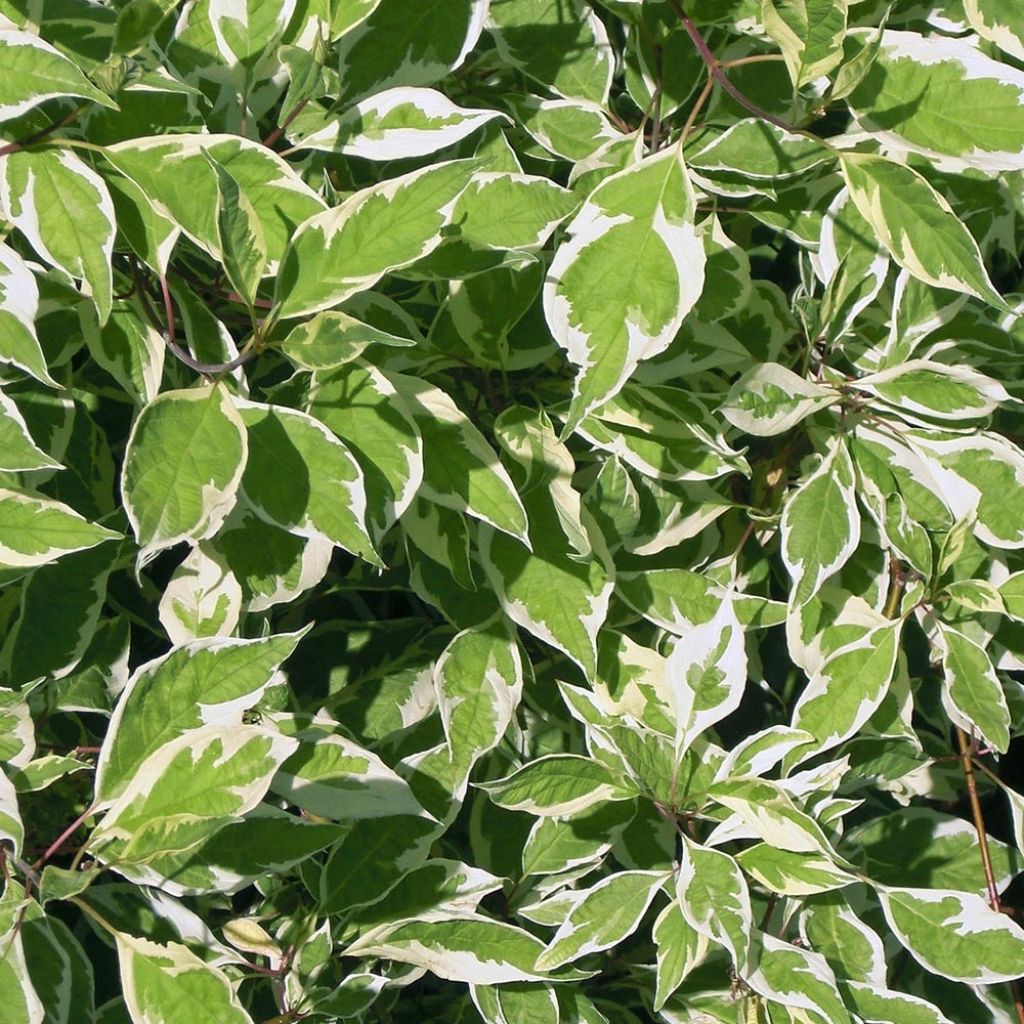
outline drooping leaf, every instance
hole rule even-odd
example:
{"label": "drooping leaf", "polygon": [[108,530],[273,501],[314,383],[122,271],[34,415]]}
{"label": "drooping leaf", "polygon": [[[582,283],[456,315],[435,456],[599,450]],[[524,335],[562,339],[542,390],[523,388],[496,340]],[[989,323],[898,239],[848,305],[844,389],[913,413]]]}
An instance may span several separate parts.
{"label": "drooping leaf", "polygon": [[953,891],[905,888],[879,889],[879,899],[890,927],[905,947],[923,966],[947,978],[973,984],[998,982],[1016,978],[1024,953],[1024,932],[1004,915],[992,911],[980,895]]}
{"label": "drooping leaf", "polygon": [[4,157],[0,175],[0,207],[25,236],[42,259],[85,281],[96,306],[101,324],[106,321],[111,309],[113,281],[111,263],[115,233],[115,211],[109,192],[103,180],[85,161],[69,150],[22,150]]}
{"label": "drooping leaf", "polygon": [[860,517],[856,506],[853,465],[842,437],[832,441],[831,450],[814,471],[787,499],[781,520],[782,558],[793,580],[792,601],[801,604],[812,597],[828,577],[839,570],[852,555],[860,539]]}
{"label": "drooping leaf", "polygon": [[770,37],[779,44],[795,87],[799,88],[833,70],[843,59],[842,44],[846,29],[847,7],[846,0],[766,0],[763,9],[764,26]]}
{"label": "drooping leaf", "polygon": [[[1024,120],[1020,100],[1024,86],[1024,72],[986,56],[969,40],[886,30],[882,35],[879,51],[864,77],[847,100],[864,125],[890,146],[936,158],[950,157],[961,167],[975,167],[995,171],[1015,168],[1019,163]],[[953,91],[957,97],[954,105],[945,100]],[[860,40],[864,43],[867,33],[860,29]]]}
{"label": "drooping leaf", "polygon": [[277,278],[276,305],[278,315],[287,318],[319,312],[373,286],[383,275],[414,263],[442,243],[442,230],[448,222],[456,199],[468,183],[475,166],[474,161],[450,161],[429,166],[355,193],[339,206],[306,219],[292,234]]}
{"label": "drooping leaf", "polygon": [[109,97],[91,83],[74,63],[44,39],[30,32],[6,28],[0,32],[0,57],[5,69],[3,83],[0,87],[0,121],[7,121],[17,117],[33,107],[49,99],[66,96],[79,97],[109,107],[117,106]]}
{"label": "drooping leaf", "polygon": [[242,420],[223,384],[164,393],[142,410],[131,431],[121,481],[125,505],[136,539],[148,555],[186,539],[199,540],[212,536],[223,522],[235,502],[246,461],[248,441]]}
{"label": "drooping leaf", "polygon": [[578,895],[569,912],[544,951],[536,960],[538,970],[551,970],[589,954],[602,951],[618,944],[635,930],[665,880],[665,875],[659,872],[624,871],[614,873]]}
{"label": "drooping leaf", "polygon": [[[545,314],[554,337],[578,371],[569,426],[575,426],[585,414],[616,394],[640,362],[667,349],[686,314],[698,299],[703,285],[704,250],[693,226],[695,202],[687,173],[677,150],[671,148],[606,179],[594,190],[568,227],[569,237],[557,250],[544,291]],[[594,280],[607,282],[595,296]]]}
{"label": "drooping leaf", "polygon": [[843,157],[842,168],[852,200],[897,263],[926,284],[967,293],[997,306],[1003,306],[1003,300],[992,284],[983,263],[980,250],[964,224],[957,218],[946,200],[916,171],[890,160],[860,155]]}

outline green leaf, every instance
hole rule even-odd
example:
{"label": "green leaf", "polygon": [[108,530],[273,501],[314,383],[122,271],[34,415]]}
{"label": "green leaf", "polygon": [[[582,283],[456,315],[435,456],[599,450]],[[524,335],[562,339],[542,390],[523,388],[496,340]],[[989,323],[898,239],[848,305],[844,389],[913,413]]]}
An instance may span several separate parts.
{"label": "green leaf", "polygon": [[737,971],[745,971],[750,951],[753,919],[749,893],[745,879],[735,860],[724,852],[700,845],[681,836],[681,856],[676,885],[676,899],[683,916],[691,928],[708,940],[728,950]]}
{"label": "green leaf", "polygon": [[832,653],[818,666],[796,704],[793,714],[793,727],[811,734],[815,740],[813,747],[800,751],[803,756],[829,749],[848,739],[859,731],[881,704],[887,693],[896,668],[902,622],[897,621],[890,625],[881,626]]}
{"label": "green leaf", "polygon": [[799,88],[832,71],[843,59],[843,40],[846,32],[847,2],[843,0],[764,0],[762,15],[764,26],[770,38],[778,43],[783,54],[795,88]]}
{"label": "green leaf", "polygon": [[476,165],[474,161],[451,161],[436,164],[367,188],[349,197],[339,206],[307,219],[293,234],[277,279],[275,297],[277,315],[284,318],[305,315],[329,308],[374,285],[385,274],[406,267],[432,252],[442,241],[442,229],[449,223],[456,198],[466,187]]}
{"label": "green leaf", "polygon": [[61,678],[74,670],[90,645],[107,593],[107,583],[117,552],[115,545],[101,545],[83,551],[68,553],[59,560],[36,568],[22,587],[19,605],[19,619],[9,626],[0,653],[0,674],[10,684],[23,685],[42,677]]}
{"label": "green leaf", "polygon": [[698,736],[739,707],[747,683],[747,660],[742,629],[736,615],[731,594],[726,596],[710,621],[697,627],[675,646],[667,662],[667,682],[676,722],[676,750],[681,751],[689,747]]}
{"label": "green leaf", "polygon": [[[1012,170],[1019,166],[1024,134],[1024,72],[986,56],[970,40],[908,32],[884,31],[878,55],[865,76],[847,99],[861,123],[887,146],[936,158],[951,157],[955,167],[975,167],[988,171]],[[858,30],[860,40],[870,30]],[[955,104],[947,99],[955,94]]]}
{"label": "green leaf", "polygon": [[266,274],[276,274],[287,244],[298,225],[325,208],[323,202],[283,159],[261,144],[235,135],[219,134],[181,133],[134,138],[104,148],[104,158],[117,170],[134,182],[160,215],[167,217],[198,245],[218,259],[221,255],[218,213],[220,209],[218,176],[211,159],[233,178],[260,223],[266,248]]}
{"label": "green leaf", "polygon": [[363,469],[367,498],[366,521],[375,540],[381,537],[409,506],[422,482],[424,469],[422,440],[415,420],[399,397],[396,387],[381,371],[359,360],[314,377],[310,390],[308,411],[348,445]]}
{"label": "green leaf", "polygon": [[776,363],[766,363],[757,366],[743,374],[732,387],[721,410],[726,419],[743,432],[757,436],[773,436],[790,430],[799,422],[815,412],[839,401],[840,396],[833,390],[807,380]]}
{"label": "green leaf", "polygon": [[971,518],[975,520],[973,530],[979,540],[998,548],[1013,549],[1024,546],[1024,508],[1020,500],[1024,495],[1024,453],[1000,435],[979,431],[960,439],[922,434],[907,437],[914,449],[932,463],[925,471],[930,470],[947,505],[957,519]]}
{"label": "green leaf", "polygon": [[230,636],[238,625],[241,615],[243,599],[242,587],[221,555],[208,544],[200,544],[191,550],[183,562],[176,567],[162,595],[158,609],[161,623],[174,644],[183,644],[201,637]]}
{"label": "green leaf", "polygon": [[844,440],[840,436],[832,441],[830,450],[810,476],[795,490],[788,495],[781,519],[782,557],[793,581],[791,601],[801,605],[814,596],[828,577],[837,572],[851,557],[860,539],[860,517],[856,506],[853,465]]}
{"label": "green leaf", "polygon": [[735,860],[746,873],[771,892],[793,897],[804,897],[845,887],[858,881],[858,877],[838,868],[827,858],[815,853],[799,853],[775,848],[764,842],[741,850]]}
{"label": "green leaf", "polygon": [[646,475],[668,481],[712,479],[737,471],[748,472],[743,456],[731,448],[721,435],[721,429],[700,401],[684,390],[677,388],[647,386],[642,388],[634,383],[626,383],[618,393],[580,423],[575,431],[598,448],[618,455],[627,465]]}
{"label": "green leaf", "polygon": [[264,275],[268,264],[267,247],[262,225],[252,204],[235,179],[225,167],[207,154],[213,166],[217,179],[217,234],[225,272],[235,291],[239,293],[249,308],[253,308],[259,282]]}
{"label": "green leaf", "polygon": [[494,432],[499,445],[521,468],[517,472],[523,493],[544,486],[550,495],[562,532],[576,554],[586,559],[593,551],[590,539],[581,519],[581,497],[572,484],[577,465],[569,449],[557,439],[551,421],[543,411],[529,410],[521,406],[511,406],[503,411],[495,422]]}
{"label": "green leaf", "polygon": [[452,758],[459,763],[470,764],[498,745],[512,721],[521,697],[523,685],[523,665],[519,648],[502,623],[496,622],[484,627],[463,631],[455,636],[435,663],[433,673],[441,717]]}
{"label": "green leaf", "polygon": [[552,970],[583,957],[615,946],[635,931],[655,896],[666,880],[665,873],[646,871],[620,871],[603,879],[591,888],[581,891],[575,898],[571,909],[544,951],[538,956],[535,967],[539,970]]}
{"label": "green leaf", "polygon": [[833,159],[829,151],[807,136],[790,133],[768,122],[755,118],[748,118],[736,122],[706,145],[687,157],[689,166],[706,174],[724,173],[741,175],[748,178],[775,181],[802,174],[820,164]]}
{"label": "green leaf", "polygon": [[513,108],[520,123],[538,144],[552,154],[572,162],[579,161],[594,154],[598,149],[607,143],[623,139],[622,135],[612,127],[605,112],[600,104],[583,100],[545,99],[532,95],[512,99]]}
{"label": "green leaf", "polygon": [[6,472],[61,468],[60,463],[51,458],[34,443],[23,418],[15,403],[4,392],[0,391],[0,471]]}
{"label": "green leaf", "polygon": [[513,537],[528,543],[526,512],[509,476],[485,438],[446,392],[409,376],[393,374],[389,377],[415,421],[423,440],[423,479],[419,493],[429,500],[457,512],[464,512]]}
{"label": "green leaf", "polygon": [[586,560],[576,557],[561,544],[561,524],[551,496],[540,488],[523,496],[530,526],[529,538],[532,550],[519,541],[485,526],[481,527],[479,538],[480,556],[488,577],[507,616],[533,635],[567,654],[591,677],[596,667],[596,635],[606,616],[613,583],[613,562],[596,532],[588,529],[592,552]]}
{"label": "green leaf", "polygon": [[445,920],[399,922],[372,930],[346,949],[343,954],[354,956],[379,956],[428,969],[439,978],[478,985],[489,985],[543,980],[546,974],[533,966],[544,949],[543,943],[528,932],[509,924],[480,917],[463,916]]}
{"label": "green leaf", "polygon": [[89,843],[102,859],[114,859],[120,867],[149,859],[156,853],[187,849],[187,845],[164,846],[166,842],[191,845],[212,831],[221,821],[246,814],[261,801],[275,772],[298,746],[297,741],[264,727],[214,724],[191,730],[168,741],[143,760],[137,770],[110,805]]}
{"label": "green leaf", "polygon": [[763,945],[755,971],[745,979],[752,989],[771,1000],[781,1002],[784,1006],[807,1011],[830,1024],[851,1024],[851,1019],[838,990],[836,979],[822,956],[764,933],[761,938]]}
{"label": "green leaf", "polygon": [[145,557],[185,540],[200,540],[211,536],[220,528],[236,499],[247,457],[247,441],[243,421],[223,384],[163,393],[143,409],[131,430],[121,480],[125,510]]}
{"label": "green leaf", "polygon": [[781,784],[762,779],[744,778],[727,778],[717,782],[707,791],[709,796],[734,812],[746,827],[766,843],[775,848],[796,853],[820,853],[827,857],[835,857],[830,844],[821,827],[810,815],[799,809]]}
{"label": "green leaf", "polygon": [[966,419],[986,417],[1011,398],[998,381],[965,367],[951,366],[926,360],[908,360],[898,365],[860,379],[856,383],[857,388],[877,396],[912,417],[916,415],[958,423]]}
{"label": "green leaf", "polygon": [[483,28],[487,7],[478,0],[426,0],[417,10],[417,17],[411,19],[402,0],[380,0],[367,12],[366,0],[361,0],[354,15],[342,15],[349,26],[338,45],[343,86],[338,100],[347,104],[396,85],[413,86],[431,85],[462,64],[475,45]]}
{"label": "green leaf", "polygon": [[75,64],[44,39],[30,32],[6,28],[0,32],[0,55],[5,71],[0,91],[0,122],[16,118],[46,100],[66,96],[80,97],[116,109],[116,103],[90,83]]}
{"label": "green leaf", "polygon": [[[959,818],[949,816],[927,807],[909,807],[873,819],[849,833],[844,842],[844,848],[852,852],[867,875],[882,885],[908,884],[915,887],[985,893],[985,879],[978,871],[981,855],[977,833],[972,824]],[[991,836],[986,836],[996,886],[1002,890],[1022,868],[1021,855],[1012,847]]]}
{"label": "green leaf", "polygon": [[242,1006],[228,976],[219,968],[205,962],[185,946],[175,942],[160,943],[122,933],[116,933],[117,949],[125,1002],[134,1022],[148,1021],[152,1024],[252,1024],[252,1019]]}
{"label": "green leaf", "polygon": [[656,961],[657,980],[654,1002],[654,1010],[659,1010],[673,993],[683,982],[707,951],[707,938],[691,926],[674,900],[661,911],[652,928],[652,935],[657,946]]}
{"label": "green leaf", "polygon": [[612,54],[604,24],[591,9],[576,0],[564,5],[552,0],[492,0],[489,9],[489,25],[501,59],[564,97],[588,100],[602,105],[607,99],[613,68]]}
{"label": "green leaf", "polygon": [[35,322],[38,311],[38,289],[33,273],[17,253],[7,245],[0,243],[0,363],[8,364],[52,387],[58,386],[49,374],[45,357],[36,334]]}
{"label": "green leaf", "polygon": [[311,370],[329,370],[359,358],[369,345],[410,346],[415,344],[415,340],[380,330],[341,311],[321,312],[294,327],[281,344],[281,351],[300,368]]}
{"label": "green leaf", "polygon": [[303,537],[326,540],[377,565],[381,565],[365,525],[367,499],[363,473],[356,459],[342,442],[315,417],[286,407],[239,401],[236,407],[246,428],[248,455],[240,486],[253,510],[267,521]]}
{"label": "green leaf", "polygon": [[113,202],[119,231],[132,249],[144,263],[159,274],[166,276],[170,257],[181,235],[181,230],[175,222],[157,211],[153,203],[136,182],[104,167],[104,178]]}
{"label": "green leaf", "polygon": [[164,367],[166,346],[161,333],[145,318],[142,307],[138,301],[115,300],[108,321],[101,328],[95,316],[82,313],[82,328],[89,351],[96,363],[109,373],[137,404],[142,406],[156,398],[159,392]]}
{"label": "green leaf", "polygon": [[[13,784],[5,772],[0,771],[0,839],[9,844],[14,856],[20,857],[24,838],[24,827],[18,807],[17,793]],[[3,719],[5,726],[9,723],[5,714]]]}
{"label": "green leaf", "polygon": [[423,810],[407,784],[374,753],[341,736],[317,732],[299,735],[299,747],[280,768],[272,784],[272,790],[293,804],[317,816],[339,821],[419,814]]}
{"label": "green leaf", "polygon": [[389,89],[362,100],[349,108],[340,116],[309,132],[302,131],[294,142],[297,148],[343,153],[350,156],[379,161],[425,156],[456,144],[492,120],[505,118],[499,111],[460,107],[434,89],[404,87]]}
{"label": "green leaf", "polygon": [[[678,149],[672,147],[604,180],[588,197],[583,207],[568,226],[569,240],[558,246],[544,290],[545,315],[553,335],[578,371],[568,427],[575,427],[585,415],[616,394],[641,361],[665,351],[703,287],[704,247],[694,228],[695,198]],[[599,294],[595,295],[594,280],[604,282]]]}
{"label": "green leaf", "polygon": [[886,954],[880,937],[855,914],[842,893],[830,893],[811,900],[805,907],[800,920],[801,935],[810,948],[824,956],[837,976],[872,985],[877,989],[885,990],[887,969]]}
{"label": "green leaf", "polygon": [[944,977],[969,984],[989,984],[1016,978],[1024,955],[1024,932],[1007,917],[991,910],[980,895],[961,892],[908,888],[880,888],[878,894],[887,921],[899,940],[922,966]]}
{"label": "green leaf", "polygon": [[610,849],[615,839],[634,816],[635,808],[628,802],[608,802],[570,816],[537,818],[523,848],[522,865],[524,875],[551,875],[599,862]]}
{"label": "green leaf", "polygon": [[83,517],[63,503],[0,487],[0,566],[7,568],[33,568],[54,561],[67,553],[89,549],[109,539],[116,539],[121,535]]}
{"label": "green leaf", "polygon": [[395,887],[408,872],[418,867],[426,860],[430,847],[444,828],[422,811],[414,815],[403,814],[357,820],[333,848],[321,873],[317,893],[323,912],[334,914],[373,904]]}
{"label": "green leaf", "polygon": [[198,640],[137,668],[121,693],[97,763],[96,795],[102,801],[111,801],[124,790],[145,760],[161,746],[209,723],[240,723],[243,710],[254,707],[273,680],[277,668],[294,650],[301,634],[286,634],[253,640]]}
{"label": "green leaf", "polygon": [[605,801],[630,799],[634,794],[623,788],[621,782],[600,763],[582,756],[553,754],[535,760],[502,779],[478,785],[487,793],[491,801],[506,809],[526,811],[539,816],[562,816],[576,814]]}
{"label": "green leaf", "polygon": [[908,167],[880,157],[847,154],[840,163],[853,202],[896,262],[915,277],[929,285],[963,292],[999,307],[1006,305],[988,277],[977,243],[945,199],[920,174]]}
{"label": "green leaf", "polygon": [[1003,51],[1020,60],[1024,60],[1024,16],[1018,6],[1010,0],[964,0],[964,11],[971,26],[982,38],[994,43]]}
{"label": "green leaf", "polygon": [[115,234],[115,213],[113,203],[103,179],[77,155],[68,149],[22,150],[5,156],[0,174],[0,208],[26,238],[43,260],[86,282],[102,325],[109,315],[112,301],[112,258]]}
{"label": "green leaf", "polygon": [[985,650],[966,635],[945,625],[937,624],[937,640],[945,676],[942,696],[944,708],[952,721],[961,728],[969,732],[977,731],[987,744],[1001,752],[1005,752],[1009,746],[1011,718],[1003,690]]}
{"label": "green leaf", "polygon": [[843,986],[843,993],[848,1003],[861,1018],[907,1024],[953,1024],[935,1005],[921,998],[873,984],[851,982]]}
{"label": "green leaf", "polygon": [[[236,892],[261,879],[288,874],[292,868],[337,841],[342,830],[336,825],[312,824],[293,814],[273,808],[266,804],[259,804],[245,818],[212,822],[190,832],[187,823],[182,828],[188,849],[160,854],[148,853],[145,866],[131,869],[139,881],[155,884],[176,895],[198,895]],[[159,836],[162,822],[157,822],[151,834]]]}
{"label": "green leaf", "polygon": [[44,1007],[31,981],[24,948],[24,941],[21,931],[21,919],[31,905],[19,883],[11,879],[6,885],[3,897],[0,901],[0,938],[6,953],[0,960],[0,996],[4,1001],[5,1013],[12,1024],[42,1024],[44,1017]]}

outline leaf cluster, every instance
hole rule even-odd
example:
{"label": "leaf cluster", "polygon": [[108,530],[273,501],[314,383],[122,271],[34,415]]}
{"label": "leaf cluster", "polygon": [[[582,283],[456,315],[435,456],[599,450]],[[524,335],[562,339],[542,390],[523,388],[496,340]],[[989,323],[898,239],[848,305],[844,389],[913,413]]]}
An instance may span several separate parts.
{"label": "leaf cluster", "polygon": [[1024,305],[1019,264],[1024,210],[1024,7],[1001,0],[0,0],[0,1007],[10,1024],[470,1023],[1022,1024],[1024,780],[1011,755],[1024,732]]}

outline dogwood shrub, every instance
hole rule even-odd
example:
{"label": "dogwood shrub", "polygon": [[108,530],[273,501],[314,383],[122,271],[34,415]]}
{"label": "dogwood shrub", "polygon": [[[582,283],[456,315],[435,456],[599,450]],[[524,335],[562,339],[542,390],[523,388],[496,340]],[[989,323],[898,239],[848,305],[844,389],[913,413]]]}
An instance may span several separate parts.
{"label": "dogwood shrub", "polygon": [[1024,725],[1024,387],[1024,320],[1018,260],[1024,211],[1024,6],[1007,0],[0,0],[0,1014],[8,1024],[242,1024],[361,1020],[383,1024],[1022,1023],[1020,891],[1024,777],[1006,756]]}

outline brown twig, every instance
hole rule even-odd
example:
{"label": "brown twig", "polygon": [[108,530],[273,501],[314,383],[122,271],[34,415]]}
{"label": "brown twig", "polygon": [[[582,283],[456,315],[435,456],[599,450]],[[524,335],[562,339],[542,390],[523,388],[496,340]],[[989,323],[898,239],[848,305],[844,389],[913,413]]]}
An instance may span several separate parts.
{"label": "brown twig", "polygon": [[81,104],[59,121],[52,124],[28,136],[24,139],[11,142],[0,147],[0,157],[19,151],[45,138],[51,134],[69,125],[76,120],[88,104]]}
{"label": "brown twig", "polygon": [[38,871],[54,854],[60,850],[63,844],[94,812],[94,808],[90,806],[81,813],[49,846],[32,867]]}
{"label": "brown twig", "polygon": [[709,74],[704,87],[698,97],[690,111],[682,130],[680,144],[684,146],[699,114],[705,105],[711,93],[714,83],[713,77]]}
{"label": "brown twig", "polygon": [[[978,841],[985,878],[989,905],[993,911],[1001,912],[1000,899],[989,847],[987,833],[975,776],[973,754],[974,743],[961,728],[956,727],[956,732],[961,762],[966,782],[970,807]],[[1008,983],[1019,1023],[1024,1024],[1024,1004],[1018,982],[1014,980]]]}
{"label": "brown twig", "polygon": [[721,64],[710,49],[697,27],[684,10],[680,0],[670,0],[671,5],[685,30],[693,42],[701,58],[706,65],[712,78],[738,103],[755,116],[791,133],[799,133],[799,129],[776,117],[753,102],[732,83]]}
{"label": "brown twig", "polygon": [[256,354],[255,347],[247,346],[235,357],[230,361],[218,363],[208,363],[197,360],[177,343],[175,331],[175,314],[166,276],[161,275],[160,282],[165,312],[166,325],[163,333],[167,346],[179,361],[199,373],[209,376],[232,371],[246,362]]}
{"label": "brown twig", "polygon": [[287,117],[267,136],[263,139],[262,144],[268,148],[273,146],[283,134],[308,103],[310,99],[307,97],[299,101],[289,113]]}

